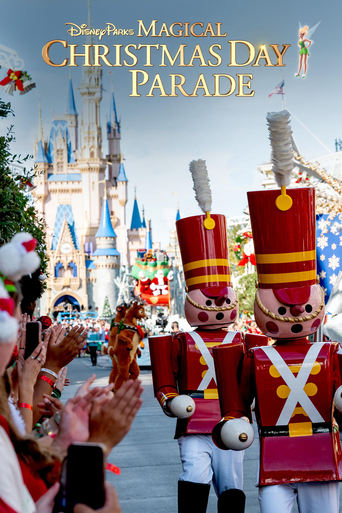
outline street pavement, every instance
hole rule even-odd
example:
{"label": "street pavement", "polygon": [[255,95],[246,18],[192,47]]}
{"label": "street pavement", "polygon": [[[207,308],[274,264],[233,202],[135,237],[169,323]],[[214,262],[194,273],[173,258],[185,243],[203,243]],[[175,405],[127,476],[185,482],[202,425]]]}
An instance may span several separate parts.
{"label": "street pavement", "polygon": [[[175,427],[175,420],[164,415],[153,395],[151,371],[142,369],[140,376],[144,389],[143,396],[143,403],[133,423],[132,429],[119,445],[113,449],[108,461],[120,468],[120,476],[106,471],[106,478],[116,487],[123,513],[177,513],[177,483],[181,468],[177,441],[173,439]],[[71,381],[71,385],[65,388],[62,398],[64,401],[73,396],[78,387],[95,372],[97,378],[94,385],[102,386],[106,385],[111,367],[109,358],[101,355],[98,359],[98,366],[92,368],[89,357],[77,358],[68,366],[68,376]],[[258,462],[258,444],[256,440],[245,453],[244,466],[244,490],[247,496],[246,513],[259,513],[257,494],[256,481]],[[215,494],[211,489],[207,513],[217,513],[217,502]],[[274,513],[278,512],[275,505]],[[296,507],[293,513],[298,512]]]}

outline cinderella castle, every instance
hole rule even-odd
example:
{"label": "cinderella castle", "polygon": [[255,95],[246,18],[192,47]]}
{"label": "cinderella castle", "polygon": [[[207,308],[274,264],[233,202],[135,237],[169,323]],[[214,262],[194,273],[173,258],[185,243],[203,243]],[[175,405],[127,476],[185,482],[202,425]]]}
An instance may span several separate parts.
{"label": "cinderella castle", "polygon": [[120,266],[132,266],[138,249],[146,248],[146,240],[151,249],[151,226],[141,214],[135,197],[131,222],[127,226],[126,213],[128,183],[121,151],[121,130],[113,93],[110,102],[110,117],[106,124],[106,143],[103,145],[100,112],[102,97],[102,72],[100,68],[90,67],[84,69],[79,90],[81,98],[81,113],[77,108],[72,81],[68,84],[66,113],[62,118],[53,120],[48,139],[44,138],[41,119],[40,124],[40,139],[36,142],[35,157],[36,176],[33,193],[36,207],[45,220],[47,232],[47,247],[49,262],[47,289],[41,301],[41,312],[46,313],[67,302],[79,309],[87,310],[96,308],[101,316],[105,305],[114,311],[118,292],[113,282],[118,275]]}

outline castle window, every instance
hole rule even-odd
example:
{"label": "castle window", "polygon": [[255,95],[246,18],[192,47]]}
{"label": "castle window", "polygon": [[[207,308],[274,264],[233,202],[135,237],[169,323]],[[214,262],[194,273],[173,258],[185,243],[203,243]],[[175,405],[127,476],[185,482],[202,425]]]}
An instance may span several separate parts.
{"label": "castle window", "polygon": [[72,275],[73,277],[77,277],[77,266],[74,262],[70,262],[68,265],[68,270],[72,271]]}
{"label": "castle window", "polygon": [[56,278],[63,277],[64,275],[64,267],[62,263],[60,262],[58,262],[55,266],[55,276]]}
{"label": "castle window", "polygon": [[63,149],[57,149],[56,154],[56,161],[64,160],[63,159],[63,153],[64,153]]}

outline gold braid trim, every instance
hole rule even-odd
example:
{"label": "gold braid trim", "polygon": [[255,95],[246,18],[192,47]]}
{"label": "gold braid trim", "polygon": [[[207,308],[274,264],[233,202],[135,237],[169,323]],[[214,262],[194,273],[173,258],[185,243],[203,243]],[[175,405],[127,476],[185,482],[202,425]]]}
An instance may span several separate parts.
{"label": "gold braid trim", "polygon": [[218,307],[220,306],[210,306],[202,305],[196,302],[187,295],[186,298],[189,302],[191,304],[195,307],[202,310],[213,311],[227,311],[232,309],[235,308],[238,303],[238,299],[237,299],[232,303],[226,306]]}
{"label": "gold braid trim", "polygon": [[259,291],[256,292],[256,302],[259,308],[268,316],[275,320],[294,323],[303,322],[316,318],[322,310],[325,304],[324,297],[324,292],[321,287],[321,302],[319,306],[318,310],[308,315],[294,318],[295,317],[282,317],[272,312],[265,307],[262,303],[259,296]]}

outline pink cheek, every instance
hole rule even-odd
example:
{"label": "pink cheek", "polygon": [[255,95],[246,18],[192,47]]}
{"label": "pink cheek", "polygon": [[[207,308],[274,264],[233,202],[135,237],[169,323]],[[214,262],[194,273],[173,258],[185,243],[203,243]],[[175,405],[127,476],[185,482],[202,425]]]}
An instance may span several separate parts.
{"label": "pink cheek", "polygon": [[320,319],[316,319],[312,324],[311,329],[315,329],[314,330],[318,329],[319,325],[320,327],[321,321]]}
{"label": "pink cheek", "polygon": [[206,322],[208,319],[209,318],[207,313],[202,311],[198,315],[198,319],[202,322]]}
{"label": "pink cheek", "polygon": [[266,324],[266,330],[271,333],[275,334],[279,332],[279,328],[278,328],[277,324],[271,321],[268,321]]}
{"label": "pink cheek", "polygon": [[232,321],[236,318],[237,314],[236,310],[233,310],[230,315],[230,318]]}

